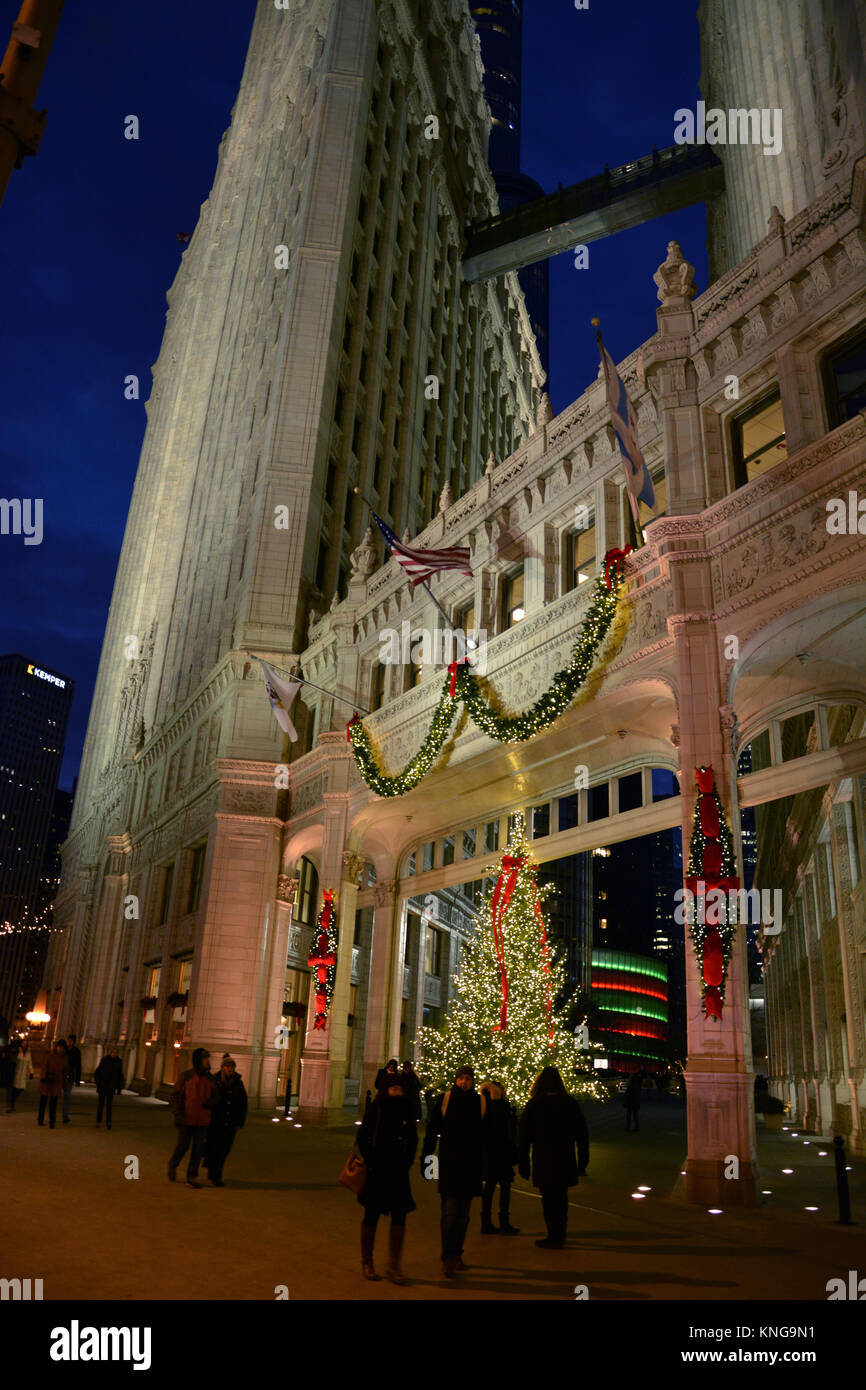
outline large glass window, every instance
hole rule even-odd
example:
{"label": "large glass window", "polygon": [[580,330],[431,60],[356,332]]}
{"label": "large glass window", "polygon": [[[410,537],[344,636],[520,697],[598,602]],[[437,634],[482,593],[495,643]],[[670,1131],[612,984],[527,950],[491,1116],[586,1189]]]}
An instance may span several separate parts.
{"label": "large glass window", "polygon": [[566,584],[566,592],[572,591],[593,577],[596,560],[596,535],[594,521],[589,526],[569,534],[568,541]]}
{"label": "large glass window", "polygon": [[833,428],[853,418],[866,408],[866,333],[826,357],[822,365],[829,426]]}
{"label": "large glass window", "polygon": [[196,912],[199,905],[204,873],[206,850],[206,843],[193,848],[191,860],[191,870],[187,908],[188,913]]}
{"label": "large glass window", "polygon": [[525,615],[524,602],[524,571],[522,567],[503,579],[502,592],[502,599],[501,630],[505,631],[523,620]]}
{"label": "large glass window", "polygon": [[316,913],[318,894],[318,876],[316,868],[310,860],[304,857],[300,860],[297,870],[298,885],[293,912],[293,920],[302,925],[313,925]]}
{"label": "large glass window", "polygon": [[768,470],[786,456],[785,428],[779,392],[772,394],[734,417],[732,424],[733,463],[735,487],[743,486]]}
{"label": "large glass window", "polygon": [[158,924],[165,924],[169,919],[169,915],[174,872],[174,862],[163,868],[162,875]]}
{"label": "large glass window", "polygon": [[436,977],[441,977],[444,933],[428,924],[426,940],[426,948],[425,969],[427,974]]}

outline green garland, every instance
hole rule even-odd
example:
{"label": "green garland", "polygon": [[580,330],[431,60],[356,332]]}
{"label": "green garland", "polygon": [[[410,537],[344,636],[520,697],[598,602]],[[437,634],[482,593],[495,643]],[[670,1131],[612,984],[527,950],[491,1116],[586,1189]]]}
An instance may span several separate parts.
{"label": "green garland", "polygon": [[357,765],[367,785],[380,796],[391,797],[402,795],[413,789],[434,765],[446,741],[453,722],[457,698],[450,693],[451,676],[449,671],[429,730],[422,746],[400,773],[390,777],[382,769],[378,755],[368,730],[357,717],[347,726],[347,736],[352,744]]}
{"label": "green garland", "polygon": [[620,566],[626,552],[609,552],[594,585],[593,599],[568,665],[556,673],[550,686],[527,711],[519,715],[510,715],[502,710],[494,690],[490,699],[485,693],[486,681],[480,680],[464,662],[456,666],[456,676],[449,670],[427,735],[420,749],[398,774],[390,775],[384,771],[379,753],[369,732],[356,714],[347,726],[347,740],[352,744],[357,766],[367,785],[381,797],[400,796],[413,789],[434,765],[446,742],[453,722],[457,700],[462,700],[477,726],[492,738],[505,743],[523,742],[549,726],[569,707],[584,684],[615,616],[622,577]]}

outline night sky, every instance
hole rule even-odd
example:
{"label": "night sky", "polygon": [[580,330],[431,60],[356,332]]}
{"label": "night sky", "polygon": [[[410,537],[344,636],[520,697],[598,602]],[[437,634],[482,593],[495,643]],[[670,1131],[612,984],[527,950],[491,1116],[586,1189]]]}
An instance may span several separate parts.
{"label": "night sky", "polygon": [[[176,233],[193,231],[215,171],[218,146],[236,95],[255,6],[252,0],[186,0],[166,6],[67,3],[36,104],[49,110],[41,152],[13,175],[0,214],[0,261],[4,268],[4,329],[0,445],[0,496],[44,499],[43,544],[26,546],[20,536],[0,536],[0,652],[15,651],[75,680],[77,686],[60,785],[70,787],[78,769],[109,602],[146,421],[144,408],[164,326],[167,294],[183,252]],[[698,100],[699,52],[696,0],[667,0],[661,7],[634,0],[592,0],[589,11],[576,11],[570,0],[525,0],[522,168],[549,191],[673,142],[674,111]],[[610,353],[620,361],[656,330],[653,276],[671,236],[680,240],[701,291],[707,283],[704,209],[698,206],[590,246],[590,269],[576,272],[570,252],[551,262],[551,400],[559,413],[597,376],[598,358],[589,318],[600,315]],[[0,40],[4,48],[19,0],[0,3]],[[141,401],[124,400],[123,379],[133,372],[141,381]],[[141,139],[123,139],[124,116],[139,116]]]}

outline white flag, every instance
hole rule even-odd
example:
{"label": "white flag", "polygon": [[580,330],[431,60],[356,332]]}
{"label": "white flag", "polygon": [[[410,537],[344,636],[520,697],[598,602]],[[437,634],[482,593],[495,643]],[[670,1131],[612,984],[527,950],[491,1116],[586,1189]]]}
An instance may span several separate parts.
{"label": "white flag", "polygon": [[290,709],[302,682],[278,676],[268,663],[260,661],[272,710],[280,726],[289,736],[292,741],[298,741],[297,731],[289,715]]}

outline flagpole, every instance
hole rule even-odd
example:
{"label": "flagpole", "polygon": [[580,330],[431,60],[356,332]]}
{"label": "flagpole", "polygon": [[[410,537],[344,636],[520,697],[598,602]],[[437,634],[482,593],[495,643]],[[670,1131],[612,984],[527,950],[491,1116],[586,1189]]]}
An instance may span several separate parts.
{"label": "flagpole", "polygon": [[[445,620],[446,628],[450,631],[452,621],[451,617],[447,614],[430,589],[427,581],[421,581],[421,585],[424,589],[438,611]],[[369,508],[371,512],[375,511],[374,507],[367,497],[356,486],[353,490]]]}
{"label": "flagpole", "polygon": [[[290,680],[297,681],[304,685],[307,685],[332,699],[366,715],[372,712],[363,707],[336,695],[332,692],[321,687],[299,674],[294,674],[273,662],[267,662],[277,671],[287,676]],[[259,657],[247,649],[243,649],[248,656],[262,663],[264,659]]]}
{"label": "flagpole", "polygon": [[[629,502],[629,519],[630,541],[635,549],[641,548],[644,544],[642,533],[639,523],[639,499],[634,498],[627,485],[626,490]],[[596,331],[596,337],[605,384],[607,384],[607,372],[604,360],[604,348],[600,326],[600,321],[599,317],[593,317],[590,322]]]}

